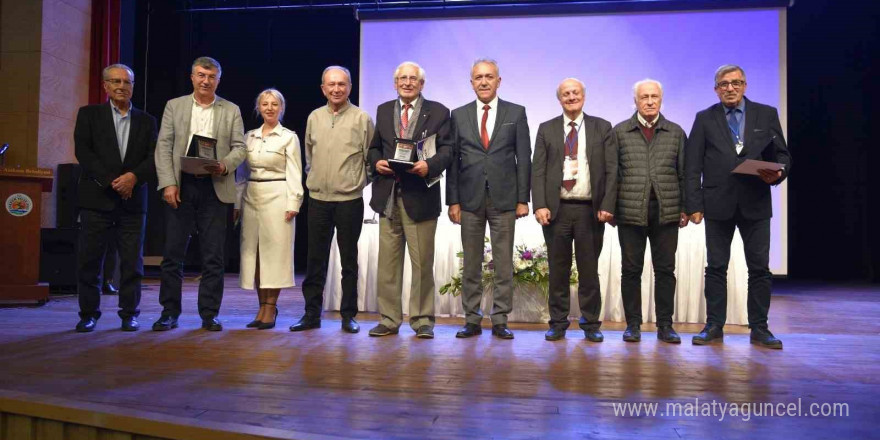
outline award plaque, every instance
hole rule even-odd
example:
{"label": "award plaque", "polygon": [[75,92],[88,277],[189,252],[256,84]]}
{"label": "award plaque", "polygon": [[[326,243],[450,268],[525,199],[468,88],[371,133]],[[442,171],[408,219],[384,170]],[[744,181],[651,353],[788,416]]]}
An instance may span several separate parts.
{"label": "award plaque", "polygon": [[197,157],[205,159],[216,160],[217,158],[216,150],[217,140],[215,139],[199,135],[193,135],[190,145],[190,151],[197,151],[198,155]]}
{"label": "award plaque", "polygon": [[397,161],[408,162],[412,162],[413,157],[413,153],[415,150],[416,145],[415,141],[409,139],[395,138],[395,152],[393,160]]}

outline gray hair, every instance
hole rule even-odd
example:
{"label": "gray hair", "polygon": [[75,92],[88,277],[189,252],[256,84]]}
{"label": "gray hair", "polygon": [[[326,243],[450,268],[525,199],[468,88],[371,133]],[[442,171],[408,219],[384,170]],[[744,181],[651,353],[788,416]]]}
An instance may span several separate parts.
{"label": "gray hair", "polygon": [[720,78],[727,74],[735,71],[739,71],[742,75],[744,80],[746,79],[746,75],[744,71],[740,66],[732,64],[726,64],[721,66],[716,70],[714,78],[714,83],[717,84]]}
{"label": "gray hair", "polygon": [[350,71],[346,68],[342,66],[334,65],[332,65],[325,68],[322,74],[322,84],[323,84],[326,73],[331,70],[339,70],[346,74],[350,86],[352,83],[352,79]]}
{"label": "gray hair", "polygon": [[210,57],[202,56],[195,59],[191,67],[191,71],[195,69],[196,66],[201,67],[205,69],[212,70],[217,70],[217,76],[219,79],[222,75],[222,69],[218,61]]}
{"label": "gray hair", "polygon": [[642,85],[651,84],[655,84],[659,88],[661,99],[663,95],[663,88],[662,84],[658,81],[650,78],[645,78],[645,79],[638,81],[634,84],[632,89],[633,93],[635,99],[638,100],[638,90]]}
{"label": "gray hair", "polygon": [[129,74],[132,82],[134,82],[135,76],[133,71],[129,66],[122,64],[118,63],[116,64],[112,64],[106,67],[102,71],[102,79],[105,80],[109,79],[109,75],[111,70],[116,69],[121,69],[126,70]]}
{"label": "gray hair", "polygon": [[473,61],[471,72],[471,77],[473,77],[474,70],[478,65],[483,63],[492,65],[495,69],[498,76],[500,76],[500,69],[497,63],[494,59],[488,58],[479,58]]}
{"label": "gray hair", "polygon": [[279,121],[283,119],[286,107],[286,103],[283,95],[278,90],[273,88],[269,88],[264,90],[257,96],[255,104],[255,109],[256,113],[262,117],[260,110],[260,104],[264,97],[268,95],[273,97],[278,100],[280,104]]}
{"label": "gray hair", "polygon": [[562,80],[557,87],[556,92],[557,99],[561,99],[561,88],[562,84],[569,80],[577,82],[580,85],[582,93],[583,94],[585,95],[585,85],[582,81],[578,79],[573,77],[569,77]]}
{"label": "gray hair", "polygon": [[398,75],[401,69],[406,66],[411,66],[416,68],[418,72],[418,78],[420,82],[424,83],[426,79],[425,74],[425,70],[421,66],[414,62],[410,61],[403,61],[395,70],[393,79],[396,86],[396,84]]}

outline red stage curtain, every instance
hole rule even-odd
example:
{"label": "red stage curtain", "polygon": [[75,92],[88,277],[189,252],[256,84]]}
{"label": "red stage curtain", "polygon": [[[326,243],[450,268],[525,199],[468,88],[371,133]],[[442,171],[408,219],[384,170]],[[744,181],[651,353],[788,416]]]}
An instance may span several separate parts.
{"label": "red stage curtain", "polygon": [[121,0],[92,0],[91,52],[90,58],[89,93],[89,104],[96,104],[104,102],[108,99],[99,79],[104,66],[119,62],[120,50],[120,20]]}

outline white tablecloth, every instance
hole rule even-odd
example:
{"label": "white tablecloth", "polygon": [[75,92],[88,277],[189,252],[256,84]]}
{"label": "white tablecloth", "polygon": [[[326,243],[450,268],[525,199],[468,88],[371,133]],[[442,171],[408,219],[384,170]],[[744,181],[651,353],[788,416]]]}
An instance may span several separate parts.
{"label": "white tablecloth", "polygon": [[[706,256],[704,224],[690,225],[680,230],[676,264],[677,281],[674,322],[704,323],[706,319],[705,300],[703,293]],[[625,321],[620,289],[621,257],[617,228],[606,226],[603,249],[599,261],[599,275],[603,297],[601,319],[611,321]],[[377,312],[376,277],[378,264],[379,224],[365,224],[358,245],[359,250],[358,305],[360,311]],[[742,242],[738,230],[733,240],[728,275],[728,324],[747,324],[746,300],[747,296],[747,272]],[[461,250],[460,227],[451,223],[443,213],[438,222],[435,250],[435,292],[459,271],[460,259],[455,255]],[[324,292],[324,310],[339,310],[341,298],[341,269],[336,242],[334,237],[329,265],[329,271]],[[654,289],[650,250],[650,246],[646,248],[645,265],[642,281],[642,313],[645,321],[654,322],[656,318],[653,299]],[[516,221],[515,244],[538,246],[544,242],[541,228],[531,215]],[[437,316],[464,316],[460,297],[435,293],[435,308]],[[408,252],[404,258],[403,311],[407,314],[411,273]],[[571,287],[571,317],[578,317],[576,285]],[[491,304],[484,300],[484,312],[487,317]],[[517,321],[517,313],[515,300],[514,312],[510,317],[510,321]],[[532,312],[527,320],[540,322]],[[515,295],[523,294],[519,289]]]}

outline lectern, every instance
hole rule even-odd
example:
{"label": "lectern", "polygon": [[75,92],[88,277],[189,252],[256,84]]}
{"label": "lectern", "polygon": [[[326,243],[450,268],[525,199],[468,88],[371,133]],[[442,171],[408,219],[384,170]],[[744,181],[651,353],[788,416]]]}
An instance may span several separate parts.
{"label": "lectern", "polygon": [[49,286],[44,283],[39,283],[40,255],[41,210],[42,192],[52,192],[53,173],[51,169],[0,167],[0,202],[3,206],[0,210],[0,284],[0,303],[44,302],[48,300]]}

